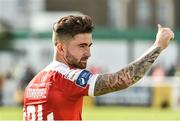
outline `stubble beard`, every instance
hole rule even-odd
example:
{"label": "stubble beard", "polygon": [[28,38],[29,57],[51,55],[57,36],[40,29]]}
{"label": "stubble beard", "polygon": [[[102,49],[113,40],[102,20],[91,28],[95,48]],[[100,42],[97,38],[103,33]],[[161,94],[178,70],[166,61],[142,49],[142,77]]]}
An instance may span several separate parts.
{"label": "stubble beard", "polygon": [[70,66],[74,68],[85,69],[87,66],[87,61],[88,57],[83,57],[79,60],[72,55],[68,52],[67,53],[66,58],[67,62]]}

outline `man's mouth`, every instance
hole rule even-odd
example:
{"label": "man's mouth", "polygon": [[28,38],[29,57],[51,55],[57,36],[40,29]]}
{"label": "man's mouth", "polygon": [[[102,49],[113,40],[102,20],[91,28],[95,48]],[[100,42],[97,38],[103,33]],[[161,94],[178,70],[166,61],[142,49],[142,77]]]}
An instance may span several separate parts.
{"label": "man's mouth", "polygon": [[85,57],[81,59],[81,62],[87,62],[88,58],[89,57]]}

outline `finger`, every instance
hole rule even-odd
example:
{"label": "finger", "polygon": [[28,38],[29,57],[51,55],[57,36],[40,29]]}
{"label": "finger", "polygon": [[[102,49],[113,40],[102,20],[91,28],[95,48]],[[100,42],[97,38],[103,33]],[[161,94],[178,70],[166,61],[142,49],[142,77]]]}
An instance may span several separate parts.
{"label": "finger", "polygon": [[172,33],[172,36],[170,40],[174,40],[174,33]]}
{"label": "finger", "polygon": [[162,27],[159,23],[158,26],[158,30],[161,30]]}

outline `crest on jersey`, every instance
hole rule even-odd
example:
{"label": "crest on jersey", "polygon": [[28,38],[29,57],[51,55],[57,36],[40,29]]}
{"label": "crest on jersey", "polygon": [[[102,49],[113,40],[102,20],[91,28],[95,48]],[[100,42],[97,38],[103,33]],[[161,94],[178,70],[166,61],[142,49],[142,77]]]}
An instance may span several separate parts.
{"label": "crest on jersey", "polygon": [[76,81],[75,80],[76,85],[77,85],[84,88],[87,86],[88,81],[92,75],[93,74],[86,70],[83,70],[79,75]]}

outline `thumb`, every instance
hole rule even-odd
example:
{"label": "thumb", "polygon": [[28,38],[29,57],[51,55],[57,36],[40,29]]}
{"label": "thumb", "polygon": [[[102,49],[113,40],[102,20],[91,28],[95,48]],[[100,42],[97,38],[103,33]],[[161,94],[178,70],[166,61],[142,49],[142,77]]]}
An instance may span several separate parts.
{"label": "thumb", "polygon": [[162,27],[159,23],[158,26],[158,30],[161,30]]}

